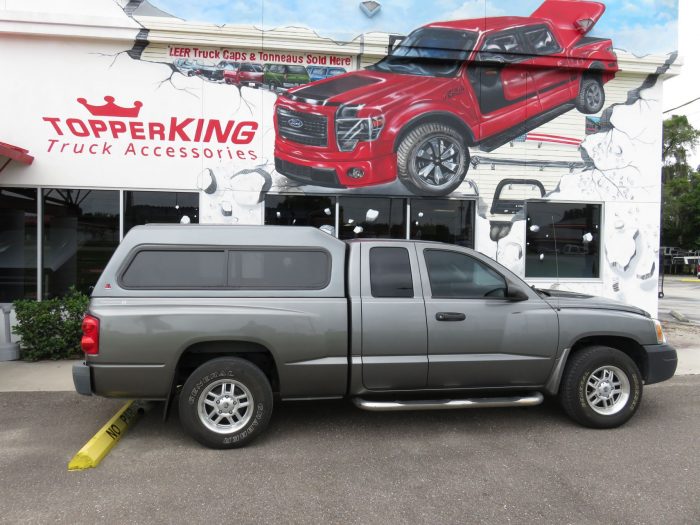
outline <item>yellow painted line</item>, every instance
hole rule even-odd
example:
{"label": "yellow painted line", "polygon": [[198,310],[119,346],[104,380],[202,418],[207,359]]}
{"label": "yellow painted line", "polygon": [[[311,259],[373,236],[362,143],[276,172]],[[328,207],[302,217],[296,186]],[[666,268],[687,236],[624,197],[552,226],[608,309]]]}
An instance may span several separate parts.
{"label": "yellow painted line", "polygon": [[96,467],[123,436],[131,424],[135,422],[142,411],[138,405],[134,405],[134,401],[129,401],[81,448],[68,464],[68,471],[83,470]]}
{"label": "yellow painted line", "polygon": [[680,278],[682,279],[678,279],[682,282],[687,282],[700,283],[700,279],[696,278]]}

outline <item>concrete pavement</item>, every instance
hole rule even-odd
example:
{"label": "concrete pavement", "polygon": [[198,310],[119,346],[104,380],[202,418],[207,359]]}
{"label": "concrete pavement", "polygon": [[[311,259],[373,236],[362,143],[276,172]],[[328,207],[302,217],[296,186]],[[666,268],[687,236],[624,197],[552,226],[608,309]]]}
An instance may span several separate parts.
{"label": "concrete pavement", "polygon": [[14,361],[0,362],[0,392],[25,391],[75,391],[72,379],[72,366],[75,360],[64,360],[62,361],[42,361],[34,362]]}

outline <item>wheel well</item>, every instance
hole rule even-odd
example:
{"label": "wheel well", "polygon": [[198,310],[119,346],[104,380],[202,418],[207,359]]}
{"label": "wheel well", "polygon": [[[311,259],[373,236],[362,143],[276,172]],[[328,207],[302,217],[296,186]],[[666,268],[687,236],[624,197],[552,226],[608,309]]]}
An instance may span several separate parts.
{"label": "wheel well", "polygon": [[597,61],[591,64],[587,71],[583,74],[582,79],[591,78],[596,79],[602,82],[602,77],[604,69],[604,65],[601,62]]}
{"label": "wheel well", "polygon": [[173,388],[182,385],[193,371],[202,364],[212,359],[222,357],[234,357],[246,360],[258,366],[268,379],[273,392],[279,392],[279,377],[273,354],[264,346],[256,343],[241,341],[210,341],[193,344],[181,354],[176,367]]}
{"label": "wheel well", "polygon": [[467,146],[473,146],[475,142],[473,135],[469,127],[465,124],[463,120],[452,113],[427,113],[414,118],[404,125],[398,134],[394,142],[393,149],[395,153],[398,149],[399,145],[405,136],[418,126],[425,123],[440,123],[452,126],[458,130],[464,135]]}
{"label": "wheel well", "polygon": [[632,339],[623,337],[613,336],[591,336],[580,339],[573,346],[569,358],[582,349],[591,346],[599,345],[611,347],[621,351],[630,357],[638,367],[643,378],[647,379],[647,365],[645,357],[647,355],[641,345]]}

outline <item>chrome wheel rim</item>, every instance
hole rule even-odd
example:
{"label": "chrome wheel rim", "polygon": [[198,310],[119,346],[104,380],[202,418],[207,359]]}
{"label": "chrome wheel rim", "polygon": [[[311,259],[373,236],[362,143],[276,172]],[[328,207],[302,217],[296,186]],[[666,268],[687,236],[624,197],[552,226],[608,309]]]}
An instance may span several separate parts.
{"label": "chrome wheel rim", "polygon": [[602,98],[601,90],[600,86],[596,83],[589,86],[587,90],[585,95],[586,103],[589,108],[596,108],[600,105]]}
{"label": "chrome wheel rim", "polygon": [[458,144],[451,138],[441,135],[426,140],[419,145],[416,151],[415,161],[415,170],[419,179],[426,184],[435,187],[440,187],[448,185],[458,178],[462,164],[462,151]]}
{"label": "chrome wheel rim", "polygon": [[247,387],[238,381],[230,379],[222,379],[214,382],[207,386],[199,396],[198,407],[198,414],[201,422],[208,429],[220,434],[229,434],[244,428],[253,415],[253,397]]}
{"label": "chrome wheel rim", "polygon": [[590,374],[586,382],[586,399],[588,404],[593,411],[602,415],[612,415],[621,411],[626,405],[629,399],[631,390],[629,378],[625,372],[616,366],[607,365],[598,368],[594,372]]}

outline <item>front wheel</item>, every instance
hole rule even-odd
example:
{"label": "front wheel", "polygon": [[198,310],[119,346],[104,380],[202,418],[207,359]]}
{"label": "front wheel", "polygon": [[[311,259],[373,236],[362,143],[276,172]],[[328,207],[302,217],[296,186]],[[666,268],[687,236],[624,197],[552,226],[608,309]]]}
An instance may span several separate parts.
{"label": "front wheel", "polygon": [[186,381],[180,394],[179,405],[179,415],[182,424],[187,433],[204,445],[213,448],[235,448],[244,446],[261,434],[269,422],[273,406],[272,391],[269,382],[263,372],[256,366],[248,361],[237,358],[217,358],[203,364],[194,371]]}
{"label": "front wheel", "polygon": [[579,111],[584,114],[593,114],[597,113],[603,108],[605,101],[605,95],[602,83],[599,79],[588,77],[590,78],[583,78],[581,82],[579,94],[576,100],[576,106]]}
{"label": "front wheel", "polygon": [[456,129],[448,125],[440,123],[427,123],[418,126],[409,132],[401,141],[397,149],[397,167],[399,180],[414,194],[429,196],[445,196],[456,190],[463,181],[468,171],[470,158],[465,139]]}
{"label": "front wheel", "polygon": [[572,419],[585,426],[595,428],[613,428],[621,425],[631,418],[638,408],[641,401],[643,388],[642,378],[638,367],[630,357],[616,349],[603,346],[592,346],[575,353],[567,363],[560,388],[559,396],[563,409]]}

